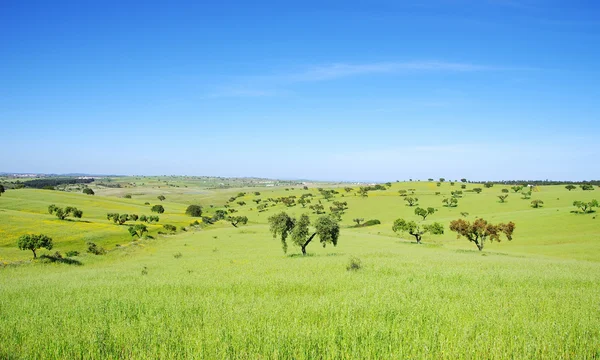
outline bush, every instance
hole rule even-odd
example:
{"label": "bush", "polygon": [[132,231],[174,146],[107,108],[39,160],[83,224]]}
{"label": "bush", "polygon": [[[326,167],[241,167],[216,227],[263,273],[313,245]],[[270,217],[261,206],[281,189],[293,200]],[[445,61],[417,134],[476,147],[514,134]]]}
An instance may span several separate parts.
{"label": "bush", "polygon": [[127,194],[123,196],[125,197],[123,198],[131,199],[132,197],[132,195],[131,194]]}
{"label": "bush", "polygon": [[79,254],[79,252],[74,250],[70,250],[72,251],[68,251],[64,254],[68,257],[78,256]]}
{"label": "bush", "polygon": [[362,266],[361,260],[360,259],[356,257],[351,257],[348,264],[346,267],[347,271],[355,271],[359,270]]}
{"label": "bush", "polygon": [[161,205],[154,205],[151,209],[152,212],[156,212],[161,214],[164,213],[165,210],[163,206]]}
{"label": "bush", "polygon": [[88,242],[86,243],[88,247],[87,250],[88,253],[91,253],[95,255],[102,255],[106,254],[106,250],[92,242]]}
{"label": "bush", "polygon": [[83,188],[83,193],[89,195],[93,195],[95,194],[93,190],[89,188],[85,188],[84,190]]}
{"label": "bush", "polygon": [[178,252],[174,254],[174,258],[178,259],[182,257],[182,253],[180,252]]}
{"label": "bush", "polygon": [[163,227],[166,231],[173,233],[175,233],[177,229],[176,226],[169,224],[164,224]]}
{"label": "bush", "polygon": [[376,219],[372,219],[365,222],[361,225],[361,227],[372,226],[381,224],[381,222],[380,221]]}
{"label": "bush", "polygon": [[190,216],[195,217],[201,217],[202,215],[202,207],[199,205],[189,205],[185,213]]}

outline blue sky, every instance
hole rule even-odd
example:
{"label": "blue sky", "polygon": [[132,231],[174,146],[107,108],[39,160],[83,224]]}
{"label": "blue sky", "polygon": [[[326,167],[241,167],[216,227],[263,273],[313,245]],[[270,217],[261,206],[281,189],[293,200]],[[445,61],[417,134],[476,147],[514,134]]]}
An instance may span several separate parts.
{"label": "blue sky", "polygon": [[379,181],[434,178],[583,180],[600,178],[598,160],[600,153],[600,6],[593,1],[490,0],[388,1],[221,1],[217,2],[39,1],[0,1],[0,142],[2,149],[0,171],[19,172],[212,175]]}

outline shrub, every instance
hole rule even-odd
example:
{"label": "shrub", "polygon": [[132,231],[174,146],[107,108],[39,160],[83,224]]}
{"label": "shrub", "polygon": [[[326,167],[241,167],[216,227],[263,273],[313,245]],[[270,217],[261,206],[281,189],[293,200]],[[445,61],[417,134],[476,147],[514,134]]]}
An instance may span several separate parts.
{"label": "shrub", "polygon": [[83,191],[83,193],[89,195],[93,195],[95,194],[93,190],[89,188],[84,188]]}
{"label": "shrub", "polygon": [[182,253],[180,252],[178,252],[174,254],[174,258],[178,259],[182,257]]}
{"label": "shrub", "polygon": [[69,250],[71,251],[68,251],[64,254],[68,257],[78,256],[79,254],[79,252],[74,250]]}
{"label": "shrub", "polygon": [[88,247],[87,250],[88,253],[91,253],[95,255],[104,255],[106,252],[106,250],[92,242],[88,242],[86,243]]}
{"label": "shrub", "polygon": [[365,222],[361,225],[361,227],[372,226],[381,224],[381,222],[380,221],[376,219],[372,219]]}
{"label": "shrub", "polygon": [[362,266],[361,260],[359,258],[355,257],[351,257],[346,267],[347,271],[355,271],[359,270]]}
{"label": "shrub", "polygon": [[173,233],[176,232],[177,229],[176,226],[169,224],[164,224],[163,227],[166,231]]}
{"label": "shrub", "polygon": [[202,207],[199,205],[189,205],[185,213],[190,216],[195,217],[201,217],[202,213]]}
{"label": "shrub", "polygon": [[132,197],[132,195],[131,194],[127,194],[123,196],[125,197],[123,198],[131,199]]}
{"label": "shrub", "polygon": [[161,214],[164,213],[165,210],[163,206],[161,205],[154,205],[151,209],[152,212],[156,212]]}

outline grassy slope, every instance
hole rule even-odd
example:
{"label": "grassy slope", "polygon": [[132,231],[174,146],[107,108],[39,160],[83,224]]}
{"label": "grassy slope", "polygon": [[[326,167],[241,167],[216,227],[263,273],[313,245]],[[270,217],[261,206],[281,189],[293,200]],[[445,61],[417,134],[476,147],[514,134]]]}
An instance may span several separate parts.
{"label": "grassy slope", "polygon": [[[114,243],[131,244],[126,229],[109,223],[104,216],[109,211],[148,213],[145,201],[156,203],[156,193],[142,188],[132,200],[98,195],[94,197],[37,190],[9,191],[0,198],[0,258],[26,260],[31,254],[14,249],[15,238],[23,231],[46,232],[55,238],[58,250],[82,249],[85,237],[95,236],[96,241],[114,250],[104,258],[85,254],[76,258],[85,266],[41,264],[0,268],[0,344],[0,357],[80,357],[113,358],[196,357],[213,358],[252,357],[341,358],[421,357],[444,358],[590,358],[600,356],[600,246],[600,221],[589,215],[570,214],[572,200],[598,198],[597,192],[567,191],[562,187],[544,187],[532,197],[545,201],[545,208],[533,209],[512,192],[505,204],[496,202],[501,187],[486,189],[481,195],[466,194],[455,209],[440,208],[443,195],[458,187],[425,183],[399,183],[386,192],[372,192],[368,199],[345,195],[350,207],[342,224],[350,227],[352,217],[379,218],[383,225],[358,229],[343,228],[339,246],[323,248],[316,243],[309,246],[310,257],[283,256],[278,240],[272,239],[265,224],[268,216],[283,209],[282,205],[259,214],[251,201],[258,190],[262,199],[305,192],[280,189],[245,189],[247,206],[234,206],[250,218],[251,225],[237,229],[224,224],[206,230],[142,241],[115,250]],[[482,255],[466,239],[456,240],[452,233],[425,238],[426,245],[419,246],[390,232],[391,224],[396,217],[417,218],[396,193],[401,188],[415,188],[421,206],[436,206],[440,210],[429,219],[447,224],[463,211],[497,222],[512,220],[518,225],[514,241],[488,245]],[[164,189],[166,214],[161,215],[161,223],[188,224],[191,218],[182,215],[187,203],[222,205],[238,189],[196,194],[177,189]],[[61,222],[46,214],[47,204],[74,205],[84,210],[84,222]],[[356,273],[344,269],[350,256],[361,258],[364,267]],[[286,210],[297,215],[307,210],[298,206]]]}

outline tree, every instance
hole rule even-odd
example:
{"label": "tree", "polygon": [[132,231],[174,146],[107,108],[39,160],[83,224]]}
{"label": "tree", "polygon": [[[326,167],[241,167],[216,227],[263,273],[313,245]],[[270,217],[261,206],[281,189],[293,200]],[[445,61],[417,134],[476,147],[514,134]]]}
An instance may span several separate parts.
{"label": "tree", "polygon": [[309,205],[309,210],[310,209],[316,214],[323,214],[324,212],[324,206],[321,204],[315,204],[310,206]]}
{"label": "tree", "polygon": [[461,189],[466,189],[467,185],[466,187],[466,184],[461,184]]}
{"label": "tree", "polygon": [[303,197],[301,197],[297,202],[304,208],[306,206],[307,202],[305,198]]}
{"label": "tree", "polygon": [[391,182],[386,182],[385,185],[386,187],[391,188],[392,184]]}
{"label": "tree", "polygon": [[281,211],[281,213],[271,216],[268,220],[270,228],[273,238],[280,237],[284,253],[287,253],[287,238],[293,230],[295,223],[295,219],[291,218],[287,213]]}
{"label": "tree", "polygon": [[476,193],[479,194],[483,191],[482,190],[481,188],[475,188],[471,189]]}
{"label": "tree", "polygon": [[395,220],[392,229],[395,232],[406,232],[415,237],[417,244],[421,244],[421,240],[423,235],[428,232],[438,235],[444,233],[443,225],[437,222],[430,225],[420,225],[413,221],[407,221],[401,218]]}
{"label": "tree", "polygon": [[199,205],[189,205],[187,208],[185,213],[189,216],[194,217],[201,217],[202,215],[202,207]]}
{"label": "tree", "polygon": [[511,189],[515,192],[513,193],[517,193],[521,191],[524,187],[525,186],[512,186]]}
{"label": "tree", "polygon": [[503,193],[509,193],[509,190],[505,188],[504,188],[500,191]]}
{"label": "tree", "polygon": [[497,196],[500,200],[501,204],[502,202],[503,204],[509,195],[507,194],[503,194],[505,195],[501,195]]}
{"label": "tree", "polygon": [[237,204],[241,206],[247,205],[246,204],[246,202],[244,201],[238,201]]}
{"label": "tree", "polygon": [[156,212],[160,214],[164,213],[165,209],[164,208],[162,205],[153,205],[151,209],[152,212]]}
{"label": "tree", "polygon": [[31,250],[35,260],[37,257],[36,250],[43,248],[50,250],[53,248],[53,240],[49,237],[45,235],[41,234],[37,235],[33,234],[27,234],[19,237],[18,242],[18,248],[22,250]]}
{"label": "tree", "polygon": [[450,197],[452,198],[446,198],[441,201],[446,205],[444,205],[442,206],[449,207],[457,207],[458,201],[458,199],[454,197]]}
{"label": "tree", "polygon": [[169,224],[164,224],[163,227],[165,230],[171,233],[175,233],[177,229],[176,226]]}
{"label": "tree", "polygon": [[159,195],[157,198],[158,200],[163,201],[167,198],[163,195]]}
{"label": "tree", "polygon": [[407,196],[407,190],[399,190],[398,192],[400,196],[403,196],[401,197]]}
{"label": "tree", "polygon": [[537,208],[542,207],[542,205],[545,203],[541,200],[533,200],[531,203],[531,204],[533,208]]}
{"label": "tree", "polygon": [[135,214],[131,214],[130,216],[129,214],[129,220],[133,221],[137,221],[139,217],[137,217],[139,216]]}
{"label": "tree", "polygon": [[591,213],[594,212],[593,208],[599,206],[599,204],[597,200],[594,199],[588,202],[582,201],[575,201],[573,202],[573,206],[574,206],[581,209],[583,214],[587,213]]}
{"label": "tree", "polygon": [[0,186],[0,196],[5,192],[5,188],[1,183]]}
{"label": "tree", "polygon": [[360,226],[360,223],[364,221],[364,218],[357,218],[353,219],[354,223],[355,221],[357,225],[355,226]]}
{"label": "tree", "polygon": [[249,219],[245,216],[229,216],[227,220],[235,227],[237,227],[238,224],[247,224],[248,220]]}
{"label": "tree", "polygon": [[84,188],[82,192],[85,194],[90,195],[95,195],[94,191],[90,188]]}
{"label": "tree", "polygon": [[455,191],[451,191],[451,195],[456,198],[461,198],[463,194],[462,190],[457,190]]}
{"label": "tree", "polygon": [[128,230],[132,237],[137,236],[140,238],[142,237],[144,233],[148,232],[146,225],[142,224],[137,224],[134,226],[130,226],[128,229]]}
{"label": "tree", "polygon": [[416,207],[414,211],[415,215],[421,216],[425,221],[426,217],[436,212],[438,210],[432,207],[429,207],[426,209],[420,207]]}
{"label": "tree", "polygon": [[481,218],[477,218],[472,224],[468,221],[461,219],[455,220],[450,223],[450,230],[457,233],[457,238],[463,237],[467,238],[470,242],[474,242],[480,251],[484,248],[485,242],[488,238],[492,242],[494,241],[501,242],[500,236],[504,234],[510,242],[516,225],[512,221],[506,224],[502,223],[494,225]]}
{"label": "tree", "polygon": [[227,212],[224,210],[218,209],[220,210],[216,210],[212,218],[213,221],[217,221],[225,219],[227,216]]}
{"label": "tree", "polygon": [[146,215],[141,215],[139,218],[140,221],[142,222],[146,222],[148,221],[148,217],[147,219]]}
{"label": "tree", "polygon": [[439,178],[439,182],[441,183],[445,182],[445,178]]}
{"label": "tree", "polygon": [[291,235],[292,242],[301,248],[303,255],[306,255],[306,248],[316,235],[319,237],[321,243],[324,248],[328,242],[336,246],[339,238],[340,228],[338,222],[329,216],[320,216],[315,223],[315,230],[311,235],[309,230],[310,222],[308,215],[303,214],[298,221],[283,212],[269,218],[270,230],[274,238],[280,237],[282,243],[282,247],[285,254],[287,251],[287,238]]}
{"label": "tree", "polygon": [[489,188],[493,187],[494,184],[490,182],[486,182],[488,183],[484,183],[484,187]]}
{"label": "tree", "polygon": [[579,186],[581,187],[580,188],[585,191],[591,190],[595,190],[594,189],[593,185],[589,184],[583,184]]}
{"label": "tree", "polygon": [[418,198],[414,197],[406,197],[405,196],[404,201],[406,201],[408,206],[413,206],[418,204]]}
{"label": "tree", "polygon": [[571,184],[567,185],[564,187],[569,191],[576,189],[576,186]]}
{"label": "tree", "polygon": [[523,190],[521,194],[522,195],[522,199],[530,199],[532,194],[532,191],[530,190]]}
{"label": "tree", "polygon": [[368,197],[368,193],[369,189],[366,187],[360,187],[359,190],[359,195],[362,197]]}
{"label": "tree", "polygon": [[351,187],[346,187],[343,189],[347,192],[345,193],[349,193],[353,191],[353,188]]}
{"label": "tree", "polygon": [[466,183],[467,181],[467,179],[465,178],[463,178],[459,180],[463,183]]}
{"label": "tree", "polygon": [[55,215],[61,220],[65,220],[67,217],[72,216],[76,218],[81,218],[83,213],[83,212],[75,207],[68,206],[64,209],[56,206],[54,204],[50,204],[48,208],[48,212]]}

